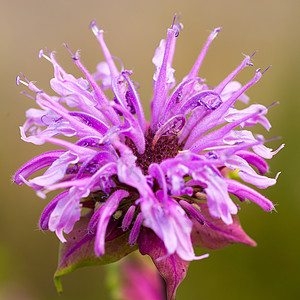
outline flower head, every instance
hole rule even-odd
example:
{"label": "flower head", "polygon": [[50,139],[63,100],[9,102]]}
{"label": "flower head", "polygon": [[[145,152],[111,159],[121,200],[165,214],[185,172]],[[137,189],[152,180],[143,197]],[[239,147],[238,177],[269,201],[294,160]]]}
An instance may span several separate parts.
{"label": "flower head", "polygon": [[[96,74],[91,74],[82,64],[78,51],[74,54],[70,51],[73,61],[82,72],[84,77],[77,78],[66,72],[56,60],[53,52],[46,54],[41,50],[38,57],[45,57],[54,67],[54,78],[49,82],[56,96],[49,95],[37,87],[33,82],[17,77],[17,84],[24,83],[35,95],[34,99],[41,109],[29,109],[26,113],[27,120],[20,129],[22,140],[38,145],[48,142],[64,149],[44,153],[34,158],[21,167],[15,175],[14,180],[19,185],[24,183],[32,187],[42,199],[49,191],[62,190],[46,207],[40,219],[40,228],[55,231],[61,242],[67,242],[60,268],[83,247],[93,248],[89,255],[102,257],[115,250],[110,243],[121,238],[124,247],[119,249],[118,259],[139,247],[141,253],[150,255],[158,269],[167,281],[169,299],[174,297],[177,286],[184,277],[189,261],[204,258],[208,255],[196,256],[192,245],[215,249],[236,242],[252,245],[256,244],[242,230],[236,217],[239,206],[231,198],[232,194],[242,201],[248,199],[270,212],[274,207],[272,202],[242,182],[249,183],[259,188],[266,188],[276,183],[276,179],[263,176],[269,171],[265,159],[271,159],[283,146],[275,151],[266,147],[262,136],[255,136],[247,129],[259,123],[268,130],[271,126],[265,115],[269,109],[256,103],[241,110],[234,108],[236,101],[249,102],[245,91],[260,80],[264,72],[259,69],[255,71],[252,79],[243,86],[233,79],[246,67],[252,65],[250,56],[245,56],[240,65],[215,87],[210,87],[198,75],[202,62],[211,43],[221,29],[217,28],[210,34],[206,43],[190,72],[180,83],[176,85],[172,63],[177,38],[183,27],[177,20],[167,31],[167,39],[161,41],[152,60],[155,66],[153,81],[154,90],[151,105],[151,122],[146,122],[136,85],[131,79],[132,72],[124,69],[119,70],[104,40],[104,34],[93,21],[90,27],[98,40],[106,61],[98,64]],[[47,167],[43,175],[28,179],[32,174]],[[114,96],[111,100],[102,90],[111,89]],[[63,234],[76,234],[75,242]],[[84,228],[83,232],[73,228],[75,224]],[[75,142],[67,141],[68,137],[76,138]],[[232,174],[239,176],[238,181]]]}

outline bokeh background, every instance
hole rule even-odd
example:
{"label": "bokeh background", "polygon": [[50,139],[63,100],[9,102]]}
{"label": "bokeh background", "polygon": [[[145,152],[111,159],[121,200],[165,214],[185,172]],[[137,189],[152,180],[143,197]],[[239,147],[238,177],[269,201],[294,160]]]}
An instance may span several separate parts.
{"label": "bokeh background", "polygon": [[[0,271],[0,300],[73,299],[109,299],[105,284],[105,267],[96,267],[79,270],[63,278],[64,292],[62,296],[57,295],[52,279],[56,267],[58,241],[54,234],[41,232],[37,225],[40,213],[48,201],[40,199],[27,187],[18,187],[11,182],[11,177],[21,164],[44,150],[51,149],[48,145],[39,147],[20,141],[18,126],[23,125],[25,110],[34,105],[33,101],[18,93],[25,88],[15,86],[15,76],[23,71],[30,80],[38,81],[38,86],[47,91],[53,68],[47,61],[38,59],[38,50],[46,46],[51,50],[56,50],[58,59],[69,72],[79,75],[62,43],[66,42],[72,50],[81,49],[82,60],[92,73],[97,63],[103,59],[100,49],[95,38],[87,26],[94,18],[105,31],[105,38],[113,55],[121,58],[126,68],[134,70],[134,80],[141,84],[140,94],[145,108],[149,107],[152,91],[152,76],[154,69],[151,60],[155,49],[171,23],[175,12],[181,12],[184,29],[178,40],[174,63],[177,78],[181,79],[190,69],[210,31],[220,25],[223,29],[210,48],[200,73],[212,85],[219,83],[243,58],[242,53],[250,54],[258,50],[253,60],[256,67],[266,68],[272,63],[272,68],[265,74],[262,80],[248,91],[252,103],[270,104],[275,101],[281,102],[271,109],[268,115],[273,127],[266,137],[282,136],[282,141],[271,142],[269,146],[275,148],[282,142],[287,146],[270,161],[270,176],[274,177],[277,171],[282,170],[277,185],[266,190],[264,194],[276,204],[277,213],[266,213],[254,204],[243,204],[240,216],[244,229],[258,242],[258,248],[235,245],[211,253],[210,258],[192,263],[186,278],[178,290],[177,299],[296,299],[299,293],[299,221],[300,217],[299,184],[299,136],[300,127],[299,52],[300,48],[299,33],[300,24],[299,19],[300,4],[298,0],[274,1],[260,0],[245,1],[231,0],[184,0],[158,0],[146,1],[140,0],[88,1],[54,0],[50,1],[32,0],[1,1],[0,21],[1,107],[0,114],[1,150]],[[247,68],[238,78],[242,83],[253,77],[254,69]],[[265,133],[261,128],[257,127],[258,132]],[[149,108],[146,113],[149,119]]]}

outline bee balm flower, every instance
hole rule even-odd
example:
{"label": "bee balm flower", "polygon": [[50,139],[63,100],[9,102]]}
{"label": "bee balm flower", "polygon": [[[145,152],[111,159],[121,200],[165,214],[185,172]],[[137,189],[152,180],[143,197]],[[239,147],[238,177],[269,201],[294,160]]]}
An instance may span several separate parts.
{"label": "bee balm flower", "polygon": [[[71,270],[88,262],[92,264],[116,261],[138,247],[141,253],[150,255],[159,271],[166,280],[169,299],[173,299],[178,285],[185,276],[189,261],[205,258],[207,254],[196,257],[193,246],[215,249],[237,242],[254,246],[255,242],[247,236],[241,228],[236,216],[239,206],[231,198],[232,194],[241,200],[250,199],[268,212],[274,208],[272,202],[244,183],[249,183],[259,188],[266,188],[276,183],[276,179],[263,176],[269,171],[265,159],[269,159],[284,146],[275,151],[266,147],[262,136],[255,136],[247,128],[259,123],[268,130],[271,126],[265,115],[269,109],[256,103],[241,110],[234,108],[236,101],[249,102],[245,91],[260,80],[263,74],[260,69],[256,70],[252,79],[243,86],[234,80],[237,74],[245,68],[252,65],[250,56],[245,56],[240,65],[215,87],[209,86],[197,75],[208,48],[221,29],[217,27],[210,35],[190,73],[176,86],[172,64],[176,42],[182,26],[177,20],[167,31],[167,39],[161,41],[152,60],[155,66],[153,97],[151,103],[151,122],[146,122],[137,89],[131,78],[132,72],[124,69],[119,70],[104,40],[104,33],[93,21],[90,27],[98,40],[106,61],[99,63],[96,74],[91,74],[82,64],[78,51],[74,54],[69,50],[76,65],[83,73],[83,77],[77,78],[66,72],[56,60],[53,52],[46,54],[41,50],[38,56],[46,58],[54,67],[54,78],[49,82],[56,96],[48,95],[29,80],[17,77],[17,84],[23,83],[35,94],[34,98],[40,109],[29,109],[26,113],[27,120],[20,129],[22,140],[38,145],[48,142],[59,146],[62,150],[46,152],[34,158],[21,167],[14,176],[14,180],[18,185],[26,184],[34,189],[40,197],[45,198],[49,191],[62,190],[46,207],[40,219],[40,229],[54,231],[64,245],[56,277]],[[43,175],[31,178],[32,174],[47,167]],[[103,92],[109,88],[115,96],[111,99]],[[234,171],[240,177],[239,181],[230,176]]]}

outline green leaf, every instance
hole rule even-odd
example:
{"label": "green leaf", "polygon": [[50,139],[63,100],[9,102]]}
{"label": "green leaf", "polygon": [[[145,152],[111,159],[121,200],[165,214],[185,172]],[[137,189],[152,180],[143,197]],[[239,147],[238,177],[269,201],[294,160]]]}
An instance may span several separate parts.
{"label": "green leaf", "polygon": [[89,234],[87,229],[90,219],[86,217],[82,217],[75,225],[71,233],[67,235],[65,243],[60,245],[59,263],[56,271],[54,275],[54,282],[57,290],[60,294],[62,291],[61,276],[69,273],[79,268],[88,266],[103,265],[115,262],[132,252],[136,250],[138,246],[130,246],[128,242],[129,232],[124,233],[113,239],[105,242],[105,254],[99,257],[94,254],[94,245],[95,235]]}

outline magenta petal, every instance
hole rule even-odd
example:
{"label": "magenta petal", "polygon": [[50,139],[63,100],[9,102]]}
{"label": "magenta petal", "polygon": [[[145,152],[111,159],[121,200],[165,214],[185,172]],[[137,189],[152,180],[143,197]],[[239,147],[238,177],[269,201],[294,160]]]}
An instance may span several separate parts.
{"label": "magenta petal", "polygon": [[[246,84],[232,95],[231,98],[224,102],[215,110],[210,114],[201,122],[196,125],[193,131],[189,137],[185,145],[184,149],[189,149],[197,140],[201,136],[208,131],[216,126],[216,121],[222,119],[229,109],[242,94],[250,87],[254,84],[258,82],[262,75],[258,70],[253,78],[253,79]],[[244,119],[240,123],[248,120]],[[238,126],[239,124],[234,125]]]}
{"label": "magenta petal", "polygon": [[241,150],[236,153],[236,155],[237,155],[245,160],[250,164],[251,164],[256,167],[260,174],[262,175],[267,173],[268,171],[268,166],[265,160],[258,155],[250,151],[245,150]]}
{"label": "magenta petal", "polygon": [[100,132],[101,134],[105,134],[109,128],[105,123],[93,116],[83,112],[73,111],[69,113],[72,116],[78,117],[82,119],[84,122],[84,123]]}
{"label": "magenta petal", "polygon": [[29,182],[40,186],[48,186],[57,182],[63,178],[69,165],[77,163],[79,160],[79,156],[70,152],[64,152],[59,158],[55,160],[52,164],[46,171],[43,175],[36,177],[33,179],[29,180]]}
{"label": "magenta petal", "polygon": [[160,122],[164,124],[170,117],[171,114],[170,114],[176,105],[180,105],[179,104],[183,99],[183,90],[188,86],[195,83],[198,80],[200,80],[200,78],[194,78],[196,79],[185,80],[180,83],[173,91],[169,98],[168,99],[164,108],[163,109]]}
{"label": "magenta petal", "polygon": [[123,71],[123,76],[126,81],[128,84],[128,88],[130,92],[132,95],[132,105],[137,115],[140,127],[144,133],[146,129],[146,123],[143,109],[141,105],[140,99],[138,94],[134,87],[134,86],[128,75],[124,72]]}
{"label": "magenta petal", "polygon": [[237,216],[233,216],[233,224],[227,225],[220,219],[216,219],[212,218],[210,214],[206,203],[198,203],[202,215],[205,219],[205,224],[201,225],[195,218],[193,221],[194,225],[191,237],[194,246],[199,247],[210,249],[218,249],[223,248],[231,244],[236,243],[240,243],[245,244],[251,246],[256,246],[255,241],[250,238],[244,231],[240,225],[239,221]]}
{"label": "magenta petal", "polygon": [[157,78],[157,80],[154,85],[154,94],[152,102],[152,119],[151,123],[152,127],[156,129],[155,127],[156,127],[159,121],[160,114],[164,104],[167,91],[167,85],[168,77],[170,69],[168,67],[168,58],[170,53],[172,40],[176,37],[175,36],[176,31],[172,29],[168,29],[167,34],[167,39],[163,58]]}
{"label": "magenta petal", "polygon": [[112,215],[116,210],[118,206],[121,199],[128,196],[127,192],[123,190],[118,190],[112,194],[107,200],[99,209],[99,217],[98,221],[96,237],[95,246],[95,253],[100,256],[104,254],[105,252],[105,242],[106,230],[110,219]]}
{"label": "magenta petal", "polygon": [[125,125],[121,127],[120,128],[120,132],[121,132],[126,136],[127,136],[134,142],[136,147],[137,147],[139,153],[144,153],[145,149],[145,141],[143,132],[138,122],[135,118],[128,110],[117,104],[113,104],[112,106],[123,114],[125,121]]}
{"label": "magenta petal", "polygon": [[144,227],[140,234],[138,241],[139,249],[142,255],[149,255],[153,261],[159,272],[166,281],[167,293],[167,299],[170,300],[175,299],[176,289],[186,276],[187,269],[190,263],[181,259],[178,255],[174,254],[167,256],[168,253],[165,247],[163,242],[156,236],[152,230],[145,228]]}
{"label": "magenta petal", "polygon": [[222,28],[220,27],[216,28],[210,33],[210,34],[205,44],[196,61],[192,69],[187,77],[188,79],[196,77],[202,64],[204,58],[209,47],[211,43],[216,37],[218,33]]}
{"label": "magenta petal", "polygon": [[57,235],[61,242],[65,242],[66,240],[62,232],[68,233],[67,234],[71,232],[75,223],[80,219],[81,213],[81,208],[80,199],[87,196],[83,193],[85,192],[80,190],[76,187],[71,187],[68,193],[64,194],[65,196],[61,197],[57,203],[49,218],[48,226],[50,231],[55,231]]}
{"label": "magenta petal", "polygon": [[230,179],[225,179],[228,185],[228,192],[233,194],[243,199],[248,199],[252,201],[260,206],[266,211],[270,211],[274,209],[274,206],[272,202],[258,192],[251,188],[237,181]]}
{"label": "magenta petal", "polygon": [[26,180],[29,176],[37,171],[49,166],[62,155],[65,151],[61,150],[62,151],[55,151],[47,152],[35,157],[23,165],[16,173],[14,177],[14,182],[18,184],[19,185],[21,185],[25,182],[20,178],[20,174]]}
{"label": "magenta petal", "polygon": [[42,230],[47,230],[49,229],[48,224],[50,217],[58,202],[60,200],[66,196],[67,196],[68,192],[69,191],[64,191],[53,199],[45,208],[40,218],[39,225]]}

